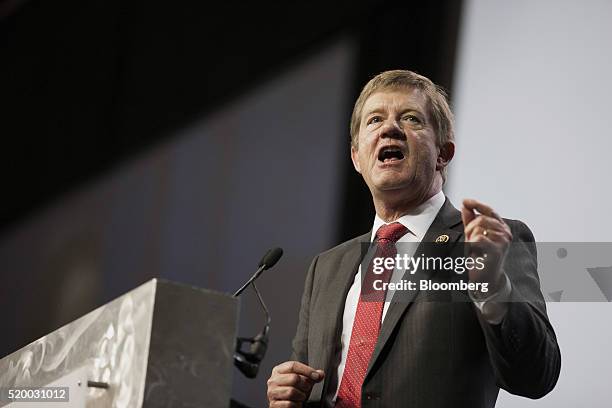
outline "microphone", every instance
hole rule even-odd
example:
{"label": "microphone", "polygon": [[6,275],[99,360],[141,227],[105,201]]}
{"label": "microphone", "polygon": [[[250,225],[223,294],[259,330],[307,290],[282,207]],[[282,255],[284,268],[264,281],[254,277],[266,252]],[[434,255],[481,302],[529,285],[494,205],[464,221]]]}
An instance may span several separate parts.
{"label": "microphone", "polygon": [[282,248],[277,247],[271,249],[267,251],[258,264],[258,268],[254,275],[241,287],[233,294],[233,298],[239,296],[252,282],[258,278],[263,271],[268,269],[275,265],[282,256],[283,252]]}
{"label": "microphone", "polygon": [[[263,271],[268,269],[276,264],[283,254],[283,250],[277,247],[269,250],[262,258],[254,275],[240,288],[232,295],[237,298],[250,284],[255,292],[266,317],[266,324],[260,333],[252,338],[245,338],[241,337],[237,338],[236,351],[234,355],[234,363],[245,376],[249,378],[255,378],[259,369],[259,365],[263,359],[267,350],[268,336],[271,319],[269,312],[257,287],[254,281],[260,276]],[[250,343],[250,348],[248,352],[241,349],[244,343]]]}
{"label": "microphone", "polygon": [[260,262],[258,266],[260,267],[264,266],[264,270],[268,269],[275,265],[282,256],[283,252],[282,248],[276,247],[277,248],[270,249],[263,257]]}

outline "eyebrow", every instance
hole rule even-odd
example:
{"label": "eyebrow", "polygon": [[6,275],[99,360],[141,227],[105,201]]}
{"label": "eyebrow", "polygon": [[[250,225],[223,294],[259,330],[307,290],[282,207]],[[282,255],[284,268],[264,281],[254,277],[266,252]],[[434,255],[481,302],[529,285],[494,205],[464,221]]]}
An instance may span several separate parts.
{"label": "eyebrow", "polygon": [[[417,113],[422,116],[423,116],[423,119],[427,120],[426,114],[422,112],[418,109],[414,107],[409,107],[400,111],[400,114],[404,114],[408,112],[413,112]],[[385,110],[381,107],[377,107],[369,111],[367,111],[363,114],[363,118],[365,118],[373,114],[378,114],[385,113]]]}
{"label": "eyebrow", "polygon": [[369,111],[364,112],[363,118],[364,117],[366,117],[376,113],[382,113],[385,111],[381,108],[376,108]]}

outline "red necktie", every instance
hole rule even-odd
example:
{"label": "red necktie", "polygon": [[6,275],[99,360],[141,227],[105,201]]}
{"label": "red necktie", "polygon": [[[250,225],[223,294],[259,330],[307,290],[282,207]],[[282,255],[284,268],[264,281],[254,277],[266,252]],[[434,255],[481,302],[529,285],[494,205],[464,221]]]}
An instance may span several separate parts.
{"label": "red necktie", "polygon": [[[371,264],[361,282],[362,288],[355,315],[346,362],[335,405],[336,408],[361,408],[361,392],[364,379],[380,330],[386,292],[373,290],[373,281],[379,279],[385,282],[389,282],[394,269],[385,269],[382,274],[374,275]],[[395,246],[396,241],[408,232],[407,228],[397,222],[381,226],[378,230],[376,236],[377,249],[374,257],[395,257],[397,252]]]}

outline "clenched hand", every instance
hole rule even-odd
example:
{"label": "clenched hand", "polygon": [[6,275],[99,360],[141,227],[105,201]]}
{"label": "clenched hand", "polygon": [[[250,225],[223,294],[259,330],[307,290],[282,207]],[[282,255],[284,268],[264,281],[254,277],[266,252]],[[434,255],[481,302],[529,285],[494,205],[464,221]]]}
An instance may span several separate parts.
{"label": "clenched hand", "polygon": [[307,400],[314,384],[323,380],[324,376],[323,370],[318,370],[296,361],[287,361],[273,368],[272,373],[267,382],[268,389],[267,394],[270,408],[298,408],[302,407],[302,403]]}

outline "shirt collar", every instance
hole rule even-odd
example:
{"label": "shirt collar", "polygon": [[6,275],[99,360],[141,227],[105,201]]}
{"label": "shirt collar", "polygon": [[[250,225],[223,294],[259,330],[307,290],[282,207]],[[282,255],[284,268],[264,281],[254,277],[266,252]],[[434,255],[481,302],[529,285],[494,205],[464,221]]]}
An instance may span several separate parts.
{"label": "shirt collar", "polygon": [[[446,199],[444,193],[441,191],[436,194],[409,213],[404,215],[395,221],[400,223],[406,227],[412,235],[416,237],[418,241],[422,241],[427,231],[433,222],[436,216],[442,207]],[[385,222],[376,214],[374,221],[370,242],[373,242],[377,231],[383,224],[389,224]]]}

